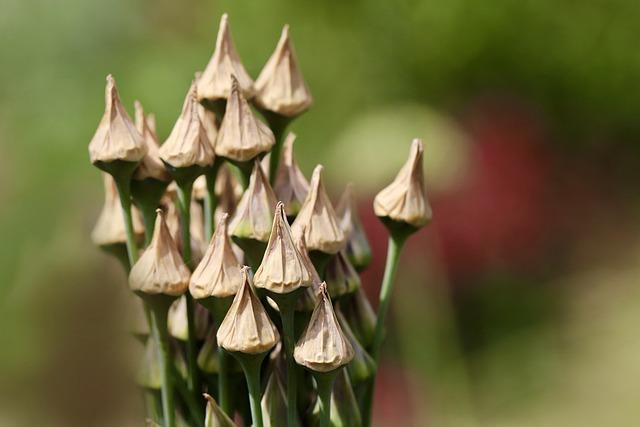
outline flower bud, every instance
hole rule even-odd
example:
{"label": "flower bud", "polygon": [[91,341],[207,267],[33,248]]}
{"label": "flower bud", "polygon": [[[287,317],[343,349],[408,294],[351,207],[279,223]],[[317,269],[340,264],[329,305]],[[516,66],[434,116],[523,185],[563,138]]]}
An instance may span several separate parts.
{"label": "flower bud", "polygon": [[310,190],[292,226],[292,235],[297,239],[304,235],[308,249],[322,252],[330,254],[334,254],[344,247],[346,239],[344,233],[340,227],[337,217],[324,187],[322,180],[322,175],[323,167],[319,164],[314,170],[310,185]]}
{"label": "flower bud", "polygon": [[348,184],[340,200],[336,209],[336,213],[340,219],[341,226],[347,238],[345,250],[347,257],[357,271],[362,271],[370,264],[372,257],[372,251],[365,232],[357,212],[357,208],[353,195],[352,184]]}
{"label": "flower bud", "polygon": [[234,423],[222,410],[218,405],[213,397],[206,393],[203,394],[207,401],[205,420],[204,427],[235,427]]}
{"label": "flower bud", "polygon": [[421,139],[413,139],[410,156],[392,183],[377,194],[374,200],[374,210],[376,215],[390,224],[396,223],[407,225],[415,230],[427,224],[431,220],[432,212],[425,195],[423,173],[423,145]]}
{"label": "flower bud", "polygon": [[164,162],[174,168],[205,167],[213,165],[214,159],[214,152],[207,135],[198,115],[198,104],[196,98],[196,93],[195,84],[192,84],[188,92],[184,102],[181,114],[175,124],[171,133],[165,142],[160,148],[160,156]]}
{"label": "flower bud", "polygon": [[199,102],[210,103],[219,100],[224,100],[230,96],[231,88],[231,76],[233,75],[237,78],[239,86],[245,96],[249,98],[253,96],[254,91],[253,86],[253,81],[245,69],[237,52],[231,36],[227,14],[223,14],[221,20],[214,53],[199,79],[197,89]]}
{"label": "flower bud", "polygon": [[366,351],[355,336],[343,314],[341,312],[339,308],[336,308],[335,313],[344,334],[351,344],[354,350],[354,358],[347,366],[347,370],[352,383],[357,384],[362,382],[374,375],[376,368],[376,364],[373,359]]}
{"label": "flower bud", "polygon": [[146,153],[146,147],[142,137],[135,127],[131,119],[120,100],[115,81],[112,75],[108,75],[105,93],[105,112],[89,145],[90,160],[95,165],[107,164],[118,161],[138,163]]}
{"label": "flower bud", "polygon": [[353,292],[361,286],[361,281],[358,274],[348,259],[344,251],[341,251],[330,259],[327,265],[325,273],[325,277],[328,289],[332,299],[337,299],[345,295]]}
{"label": "flower bud", "polygon": [[371,344],[375,333],[376,316],[364,291],[361,286],[348,298],[339,302],[341,310],[351,329],[358,341],[368,348]]}
{"label": "flower bud", "polygon": [[[179,340],[183,341],[187,341],[189,336],[187,314],[187,303],[186,296],[183,295],[172,303],[169,309],[168,316],[168,330],[170,335]],[[207,331],[211,325],[211,320],[209,316],[209,312],[201,305],[195,303],[194,308],[195,332],[195,338],[198,340],[205,340]]]}
{"label": "flower bud", "polygon": [[260,266],[254,276],[254,285],[258,288],[263,288],[271,292],[282,294],[290,293],[301,287],[308,287],[311,283],[312,277],[305,262],[297,249],[293,240],[282,202],[278,202],[275,211],[274,219],[269,241]]}
{"label": "flower bud", "polygon": [[327,289],[323,282],[320,286],[320,293],[318,297],[318,303],[305,330],[295,346],[294,357],[297,363],[313,371],[320,372],[330,372],[350,362],[354,356],[354,351],[350,343],[344,335],[335,315]]}
{"label": "flower bud", "polygon": [[248,103],[241,93],[239,84],[235,77],[231,75],[231,93],[228,99],[224,116],[218,134],[215,147],[215,154],[237,162],[245,162],[254,158],[259,154],[270,150],[275,142],[275,138],[270,128],[255,116]]}
{"label": "flower bud", "polygon": [[[336,376],[331,397],[331,411],[330,416],[331,420],[330,425],[333,427],[362,427],[362,422],[361,415],[358,404],[349,376],[345,370],[341,370]],[[311,418],[310,427],[315,427],[319,426],[320,410],[319,401],[316,402]]]}
{"label": "flower bud", "polygon": [[140,134],[146,147],[146,153],[134,173],[133,178],[135,180],[141,181],[149,178],[164,182],[170,182],[171,178],[160,158],[159,149],[159,142],[156,134],[149,124],[144,112],[142,105],[139,101],[135,101],[135,118],[136,128]]}
{"label": "flower bud", "polygon": [[296,138],[295,134],[289,133],[283,144],[282,162],[281,161],[274,185],[274,191],[278,199],[282,201],[285,205],[286,213],[289,218],[294,218],[298,213],[309,191],[309,184],[299,167],[294,157],[293,150],[293,145]]}
{"label": "flower bud", "polygon": [[129,277],[129,285],[134,292],[151,295],[164,294],[162,295],[177,296],[182,295],[188,288],[190,273],[188,268],[184,263],[176,245],[171,236],[164,218],[162,210],[158,209],[153,237],[149,246],[132,268]]}
{"label": "flower bud", "polygon": [[274,347],[280,338],[278,331],[259,300],[254,294],[249,281],[248,267],[242,267],[243,283],[225,317],[218,329],[217,338],[219,345],[227,351],[254,354],[264,353]]}
{"label": "flower bud", "polygon": [[235,295],[242,284],[242,280],[241,266],[233,250],[227,231],[227,219],[228,215],[225,213],[218,223],[214,234],[202,260],[192,274],[189,287],[190,292],[194,299],[202,299],[211,297],[222,298],[229,297]]}
{"label": "flower bud", "polygon": [[275,50],[265,65],[255,83],[256,94],[255,102],[258,107],[286,117],[293,117],[299,115],[310,107],[313,102],[312,96],[300,70],[294,48],[289,36],[289,26],[285,25]]}

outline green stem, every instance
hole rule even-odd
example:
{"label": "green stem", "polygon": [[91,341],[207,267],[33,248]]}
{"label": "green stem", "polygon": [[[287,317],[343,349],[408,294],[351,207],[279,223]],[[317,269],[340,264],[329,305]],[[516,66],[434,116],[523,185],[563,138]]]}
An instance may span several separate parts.
{"label": "green stem", "polygon": [[218,381],[218,398],[221,409],[232,418],[232,406],[230,384],[230,379],[229,370],[231,361],[227,352],[220,347],[218,349],[219,364]]}
{"label": "green stem", "polygon": [[156,207],[148,205],[141,205],[140,209],[142,213],[145,230],[145,248],[149,245],[152,239],[155,223],[156,215]]}
{"label": "green stem", "polygon": [[272,187],[275,183],[281,158],[281,153],[285,136],[285,132],[287,127],[291,121],[291,118],[285,117],[272,112],[263,111],[263,114],[267,120],[275,138],[275,143],[271,151],[269,163],[269,181]]}
{"label": "green stem", "polygon": [[[380,299],[375,328],[370,354],[379,367],[379,361],[380,351],[384,337],[384,326],[389,307],[393,286],[394,279],[401,251],[407,236],[400,236],[396,237],[390,235],[388,243],[388,247],[385,270],[380,293]],[[369,427],[371,422],[372,409],[377,369],[370,381],[364,395],[362,414],[364,427]]]}
{"label": "green stem", "polygon": [[320,427],[331,427],[331,397],[335,378],[338,370],[334,370],[326,373],[314,372],[313,376],[315,380],[320,408]]}
{"label": "green stem", "polygon": [[190,392],[188,388],[174,364],[172,364],[171,367],[175,387],[187,406],[189,410],[192,419],[198,427],[204,423],[204,413],[199,403]]}
{"label": "green stem", "polygon": [[159,358],[161,366],[162,378],[162,387],[161,391],[163,412],[163,418],[165,423],[165,427],[175,427],[175,408],[173,392],[173,381],[168,333],[167,328],[167,311],[159,307],[151,310],[152,322],[152,332],[159,345]]}
{"label": "green stem", "polygon": [[215,193],[215,185],[218,172],[222,161],[217,157],[213,166],[205,174],[207,190],[207,195],[206,193],[204,202],[205,228],[205,235],[208,244],[215,230],[215,212],[217,205],[218,199]]}
{"label": "green stem", "polygon": [[261,397],[260,374],[262,362],[267,353],[266,351],[265,353],[255,354],[234,353],[234,355],[239,362],[243,369],[247,383],[248,388],[253,427],[263,427],[263,420],[261,404]]}
{"label": "green stem", "polygon": [[138,249],[136,244],[131,211],[130,179],[128,176],[114,176],[119,197],[121,204],[127,239],[126,243],[129,262],[130,267],[134,265],[138,258]]}

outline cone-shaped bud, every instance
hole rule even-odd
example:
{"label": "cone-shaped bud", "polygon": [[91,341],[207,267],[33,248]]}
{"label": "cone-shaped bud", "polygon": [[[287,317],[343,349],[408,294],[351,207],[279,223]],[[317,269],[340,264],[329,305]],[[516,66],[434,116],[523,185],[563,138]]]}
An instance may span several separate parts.
{"label": "cone-shaped bud", "polygon": [[372,251],[362,224],[357,212],[357,208],[353,194],[353,188],[352,184],[348,184],[340,200],[336,209],[336,213],[340,219],[340,223],[343,230],[347,237],[347,241],[345,251],[352,264],[358,271],[362,271],[370,264],[372,257]]}
{"label": "cone-shaped bud", "polygon": [[146,145],[120,100],[114,78],[108,74],[105,92],[105,112],[89,145],[90,160],[94,164],[99,163],[110,163],[116,161],[137,162],[141,160],[146,152]]}
{"label": "cone-shaped bud", "polygon": [[[336,375],[331,396],[331,402],[330,425],[333,427],[361,427],[362,423],[361,415],[356,397],[348,375],[346,371],[343,370]],[[309,427],[315,427],[319,426],[320,410],[319,402],[318,400],[314,408]]]}
{"label": "cone-shaped bud", "polygon": [[231,93],[227,102],[225,114],[218,132],[215,148],[215,154],[238,162],[245,162],[252,159],[262,152],[269,151],[275,142],[275,138],[270,128],[256,117],[240,91],[238,81],[232,76],[232,86]]}
{"label": "cone-shaped bud", "polygon": [[310,185],[310,190],[292,226],[292,230],[293,236],[297,239],[304,235],[308,249],[331,254],[334,254],[344,247],[346,239],[345,235],[340,226],[339,222],[329,198],[326,192],[322,179],[323,166],[319,165],[314,170]]}
{"label": "cone-shaped bud", "polygon": [[287,217],[295,217],[298,213],[309,191],[309,184],[299,167],[294,157],[293,149],[293,145],[296,138],[295,134],[289,133],[283,144],[282,162],[281,161],[274,185],[274,191],[279,200],[284,202],[286,210]]}
{"label": "cone-shaped bud", "polygon": [[348,340],[344,335],[335,315],[325,283],[321,283],[318,298],[318,303],[312,314],[307,327],[295,347],[294,356],[297,363],[313,371],[320,372],[330,372],[350,362],[354,356],[354,351]]}
{"label": "cone-shaped bud", "polygon": [[322,281],[309,256],[305,241],[304,235],[296,242],[296,246],[300,255],[311,275],[312,279],[311,285],[301,295],[297,300],[295,310],[302,312],[308,312],[313,311],[318,301],[317,294],[319,290],[319,286]]}
{"label": "cone-shaped bud", "polygon": [[392,183],[377,194],[374,200],[374,211],[377,216],[398,223],[404,223],[416,228],[422,227],[431,220],[432,212],[425,194],[423,172],[423,145],[421,139],[413,139],[410,155],[407,161],[401,169]]}
{"label": "cone-shaped bud", "polygon": [[270,375],[263,395],[261,401],[264,427],[278,427],[282,426],[283,420],[287,420],[287,402],[286,397],[282,383],[276,372],[272,371]]}
{"label": "cone-shaped bud", "polygon": [[257,270],[254,277],[254,285],[258,288],[262,288],[275,293],[284,294],[292,292],[301,287],[309,286],[312,281],[311,273],[301,255],[298,251],[293,240],[282,202],[278,202],[275,211],[274,219],[270,237],[261,265]]}
{"label": "cone-shaped bud", "polygon": [[221,20],[216,42],[215,50],[208,64],[198,80],[197,92],[199,101],[212,101],[229,98],[231,88],[231,76],[233,75],[238,79],[239,85],[244,95],[249,98],[253,96],[253,81],[245,69],[237,52],[231,36],[227,14],[223,14]]}
{"label": "cone-shaped bud", "polygon": [[141,103],[136,100],[134,104],[135,110],[135,122],[136,128],[142,137],[146,148],[146,153],[134,173],[133,179],[138,180],[143,180],[149,178],[155,179],[160,181],[167,182],[171,180],[171,178],[160,158],[159,149],[159,142],[155,131],[150,125]]}
{"label": "cone-shaped bud", "polygon": [[222,410],[218,405],[213,397],[206,393],[203,394],[207,401],[205,420],[204,427],[235,427],[234,423]]}
{"label": "cone-shaped bud", "polygon": [[236,211],[229,224],[229,230],[232,236],[240,238],[257,240],[263,242],[268,242],[273,220],[273,214],[277,201],[274,193],[266,177],[263,172],[259,162],[256,159],[250,179],[249,185],[238,204]]}
{"label": "cone-shaped bud", "polygon": [[227,221],[228,215],[225,214],[218,222],[215,232],[201,262],[194,271],[191,277],[189,288],[191,295],[196,299],[201,299],[210,297],[223,298],[235,295],[242,284],[242,280],[241,266],[233,250],[227,231]]}
{"label": "cone-shaped bud", "polygon": [[217,138],[218,133],[217,120],[215,113],[205,108],[200,104],[198,104],[197,109],[200,120],[207,136],[207,138],[212,148],[214,149]]}
{"label": "cone-shaped bud", "polygon": [[375,333],[376,315],[362,287],[360,287],[348,298],[340,302],[340,306],[341,310],[348,322],[354,335],[357,337],[358,341],[368,348],[371,344]]}
{"label": "cone-shaped bud", "polygon": [[132,291],[148,294],[162,294],[172,296],[182,295],[188,288],[190,273],[188,268],[184,263],[176,245],[172,238],[166,223],[163,211],[158,208],[153,237],[149,246],[132,268],[129,277],[129,284]]}
{"label": "cone-shaped bud", "polygon": [[342,296],[353,292],[360,287],[361,283],[360,277],[348,259],[344,251],[341,251],[328,262],[325,273],[325,277],[328,289],[332,299],[337,299]]}
{"label": "cone-shaped bud", "polygon": [[[91,237],[93,243],[99,246],[104,247],[117,244],[125,244],[127,239],[124,221],[122,213],[122,209],[115,182],[112,176],[103,172],[103,179],[105,191],[105,200],[104,205],[92,232]],[[137,208],[132,207],[133,227],[136,240],[141,240],[144,235],[144,227],[142,223],[141,216]]]}
{"label": "cone-shaped bud", "polygon": [[165,142],[160,148],[160,156],[162,160],[175,168],[185,168],[195,166],[206,167],[212,165],[214,160],[214,153],[206,132],[202,124],[198,115],[198,104],[196,98],[195,85],[192,84],[185,99],[181,113],[175,124],[171,133]]}
{"label": "cone-shaped bud", "polygon": [[366,380],[372,376],[376,370],[376,364],[373,359],[366,351],[355,336],[343,314],[338,307],[335,311],[336,315],[343,332],[351,344],[354,350],[354,359],[346,366],[352,383],[357,384]]}
{"label": "cone-shaped bud", "polygon": [[280,338],[278,331],[259,300],[254,294],[249,282],[248,267],[243,267],[242,271],[243,277],[243,284],[234,298],[233,302],[219,328],[217,334],[218,344],[228,351],[255,354],[263,353],[274,347]]}
{"label": "cone-shaped bud", "polygon": [[[189,336],[187,314],[187,303],[186,296],[183,295],[172,303],[169,309],[168,316],[168,331],[171,336],[182,341],[187,341]],[[211,325],[211,320],[208,311],[202,305],[196,304],[194,306],[195,334],[196,340],[205,340],[207,331]]]}
{"label": "cone-shaped bud", "polygon": [[282,31],[281,37],[274,52],[265,65],[255,83],[256,95],[255,102],[261,108],[289,117],[297,116],[309,108],[313,102],[312,96],[300,70],[294,48],[289,36],[289,26],[285,25]]}

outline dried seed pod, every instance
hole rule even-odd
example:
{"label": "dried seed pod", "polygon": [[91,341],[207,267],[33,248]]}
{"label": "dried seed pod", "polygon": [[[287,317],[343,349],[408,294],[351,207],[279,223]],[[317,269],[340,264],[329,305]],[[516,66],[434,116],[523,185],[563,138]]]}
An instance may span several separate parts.
{"label": "dried seed pod", "polygon": [[346,237],[340,226],[335,212],[324,187],[322,176],[323,167],[319,164],[314,170],[310,185],[310,190],[292,226],[292,231],[294,238],[298,239],[304,235],[308,249],[322,252],[330,254],[334,254],[344,247],[346,241]]}
{"label": "dried seed pod", "polygon": [[375,333],[376,315],[362,287],[360,287],[348,298],[340,301],[340,308],[350,326],[352,331],[359,341],[367,348],[371,345]]}
{"label": "dried seed pod", "polygon": [[285,25],[275,50],[261,72],[255,83],[256,94],[255,102],[258,107],[286,117],[295,117],[309,108],[313,102],[312,96],[300,70],[294,48],[289,36],[289,26]]}
{"label": "dried seed pod", "polygon": [[190,273],[188,268],[184,263],[176,245],[171,236],[161,209],[158,209],[153,238],[149,246],[132,268],[129,277],[130,288],[135,292],[150,295],[159,295],[178,296],[183,294],[188,288]]}
{"label": "dried seed pod", "polygon": [[118,161],[138,163],[146,153],[146,146],[140,133],[136,130],[135,126],[120,100],[115,81],[112,75],[108,75],[105,92],[105,112],[89,145],[90,160],[94,165],[107,164]]}
{"label": "dried seed pod", "polygon": [[320,293],[318,297],[318,303],[312,314],[308,325],[296,345],[294,352],[295,362],[315,372],[328,372],[333,371],[350,362],[354,356],[354,351],[348,340],[344,335],[335,315],[325,283],[321,283],[320,288]]}
{"label": "dried seed pod", "polygon": [[198,104],[197,109],[198,115],[207,136],[207,138],[212,148],[215,148],[215,144],[217,139],[218,131],[218,123],[217,118],[214,112],[206,109],[200,104]]}
{"label": "dried seed pod", "polygon": [[365,232],[357,212],[357,208],[353,194],[353,185],[349,182],[337,206],[336,210],[342,228],[347,237],[347,242],[345,248],[346,254],[354,267],[359,271],[363,271],[370,263],[372,259],[372,251]]}
{"label": "dried seed pod", "polygon": [[198,104],[196,98],[196,93],[195,84],[192,84],[186,96],[181,113],[175,124],[171,133],[165,142],[160,148],[160,157],[167,164],[174,168],[207,167],[213,165],[214,159],[214,152],[207,135],[198,115]]}
{"label": "dried seed pod", "polygon": [[271,292],[282,294],[290,293],[301,287],[311,286],[312,278],[311,273],[301,255],[298,251],[292,237],[289,225],[286,217],[283,202],[278,202],[275,211],[273,225],[265,253],[260,266],[254,276],[254,285],[258,288],[263,288]]}
{"label": "dried seed pod", "polygon": [[231,90],[231,76],[234,75],[238,80],[242,92],[247,98],[251,98],[254,92],[253,85],[253,81],[245,69],[237,52],[231,36],[227,13],[223,14],[221,19],[214,52],[209,62],[198,80],[197,93],[200,102],[213,102],[217,100],[223,100],[229,97]]}
{"label": "dried seed pod", "polygon": [[133,178],[135,180],[141,181],[149,178],[164,182],[170,182],[171,178],[160,158],[158,138],[154,129],[150,126],[141,103],[136,100],[134,104],[135,110],[135,125],[143,140],[146,147],[146,153],[134,173]]}
{"label": "dried seed pod", "polygon": [[[173,302],[169,309],[168,316],[168,330],[170,335],[179,340],[183,341],[187,341],[189,336],[187,314],[187,303],[186,296],[183,295]],[[195,334],[196,340],[205,340],[207,331],[211,325],[211,320],[208,312],[202,305],[196,304],[194,306]]]}
{"label": "dried seed pod", "polygon": [[283,146],[282,161],[281,161],[274,185],[274,191],[278,199],[282,201],[285,205],[286,213],[289,218],[294,218],[298,213],[309,191],[309,184],[299,167],[294,157],[293,150],[293,146],[296,136],[294,133],[289,133],[284,142]]}
{"label": "dried seed pod", "polygon": [[337,299],[347,294],[354,292],[361,286],[361,281],[357,272],[351,264],[344,251],[341,251],[330,259],[327,265],[325,273],[325,277],[328,289],[332,299]]}
{"label": "dried seed pod", "polygon": [[[330,415],[332,427],[362,427],[362,422],[361,415],[356,397],[353,388],[346,370],[337,373],[333,386],[331,401],[331,413]],[[309,427],[315,427],[319,426],[320,410],[319,402],[317,401],[312,414]]]}
{"label": "dried seed pod", "polygon": [[335,308],[335,313],[344,334],[351,344],[354,350],[354,358],[347,366],[347,370],[352,383],[357,384],[362,382],[368,379],[376,373],[376,364],[373,359],[366,351],[355,336],[346,319],[339,308]]}
{"label": "dried seed pod", "polygon": [[410,156],[392,183],[377,194],[374,200],[374,208],[375,214],[385,220],[394,223],[406,224],[414,228],[420,228],[429,222],[432,217],[432,211],[425,195],[422,162],[423,164],[423,145],[421,139],[413,139]]}
{"label": "dried seed pod", "polygon": [[242,279],[241,266],[233,250],[227,231],[227,221],[228,215],[225,213],[218,223],[214,234],[201,262],[194,271],[191,277],[189,288],[191,295],[196,299],[202,299],[211,297],[222,298],[229,297],[235,295],[242,284]]}
{"label": "dried seed pod", "polygon": [[218,132],[215,148],[216,155],[238,162],[245,162],[251,160],[261,153],[269,151],[275,142],[275,138],[270,128],[255,116],[248,103],[241,93],[238,81],[232,75],[231,93],[228,99],[224,116]]}
{"label": "dried seed pod", "polygon": [[204,427],[235,427],[234,423],[222,410],[218,405],[213,397],[206,393],[203,394],[207,401],[205,420]]}
{"label": "dried seed pod", "polygon": [[260,166],[260,162],[256,160],[254,166],[249,185],[238,204],[236,211],[229,224],[229,231],[231,235],[238,238],[256,240],[262,242],[267,242],[269,237],[273,220],[273,214],[277,201],[274,193]]}
{"label": "dried seed pod", "polygon": [[219,345],[228,351],[249,354],[261,354],[273,348],[280,339],[278,331],[259,300],[254,294],[249,281],[248,267],[243,267],[242,271],[243,277],[243,283],[217,332],[217,338]]}

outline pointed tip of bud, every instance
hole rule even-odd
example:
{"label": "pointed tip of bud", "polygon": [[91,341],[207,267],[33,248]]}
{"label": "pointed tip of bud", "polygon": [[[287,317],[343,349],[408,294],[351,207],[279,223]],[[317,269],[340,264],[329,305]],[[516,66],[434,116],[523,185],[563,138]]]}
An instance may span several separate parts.
{"label": "pointed tip of bud", "polygon": [[289,24],[285,24],[283,27],[281,35],[282,40],[283,39],[288,39],[289,37],[290,30],[290,26]]}

